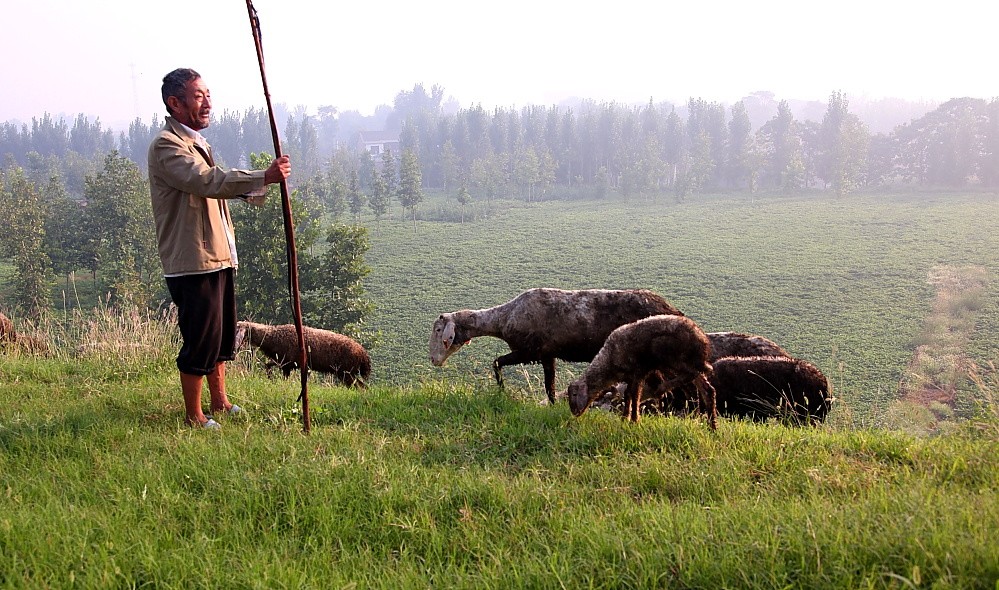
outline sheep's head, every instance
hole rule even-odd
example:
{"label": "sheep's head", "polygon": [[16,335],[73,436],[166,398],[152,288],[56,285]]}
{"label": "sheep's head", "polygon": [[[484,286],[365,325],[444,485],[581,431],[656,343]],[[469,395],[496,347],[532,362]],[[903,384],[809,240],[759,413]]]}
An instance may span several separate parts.
{"label": "sheep's head", "polygon": [[468,343],[469,339],[463,337],[455,323],[453,314],[447,313],[439,316],[433,325],[429,342],[430,360],[434,366],[442,366],[449,356]]}
{"label": "sheep's head", "polygon": [[566,393],[572,414],[577,417],[583,414],[592,402],[593,400],[589,395],[588,388],[584,379],[581,378],[574,381],[570,384]]}
{"label": "sheep's head", "polygon": [[247,330],[245,322],[237,322],[237,326],[234,339],[233,350],[236,351],[240,350],[244,342]]}
{"label": "sheep's head", "polygon": [[246,321],[237,321],[233,347],[233,351],[240,351],[244,346],[255,345],[259,345],[269,326],[258,323]]}

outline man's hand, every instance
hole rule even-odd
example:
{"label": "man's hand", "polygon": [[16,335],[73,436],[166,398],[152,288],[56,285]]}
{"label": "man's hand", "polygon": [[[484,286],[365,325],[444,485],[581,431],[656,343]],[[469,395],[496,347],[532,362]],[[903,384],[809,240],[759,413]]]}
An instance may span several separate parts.
{"label": "man's hand", "polygon": [[271,165],[266,169],[264,178],[266,184],[275,184],[287,179],[291,171],[290,158],[286,155],[284,155],[272,161]]}

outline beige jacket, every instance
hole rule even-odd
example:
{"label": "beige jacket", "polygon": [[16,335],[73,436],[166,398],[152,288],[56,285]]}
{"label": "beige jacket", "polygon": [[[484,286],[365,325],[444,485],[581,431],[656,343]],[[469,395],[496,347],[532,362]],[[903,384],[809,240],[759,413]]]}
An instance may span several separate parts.
{"label": "beige jacket", "polygon": [[232,223],[225,199],[234,198],[265,187],[264,170],[225,170],[215,165],[209,148],[207,152],[195,144],[176,120],[168,116],[164,128],[151,143],[148,153],[148,171],[153,215],[156,227],[159,253],[165,275],[188,274],[233,267],[226,227],[232,232]]}

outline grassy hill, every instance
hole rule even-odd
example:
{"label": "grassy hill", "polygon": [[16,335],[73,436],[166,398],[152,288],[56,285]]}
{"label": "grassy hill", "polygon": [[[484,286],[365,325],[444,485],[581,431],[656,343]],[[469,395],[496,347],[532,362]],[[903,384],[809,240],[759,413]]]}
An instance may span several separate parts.
{"label": "grassy hill", "polygon": [[[998,359],[999,300],[993,282],[998,268],[999,202],[985,195],[909,195],[830,198],[711,199],[679,205],[671,202],[497,204],[491,216],[471,223],[384,221],[372,226],[369,292],[379,307],[371,326],[382,333],[373,353],[376,377],[367,391],[344,390],[315,375],[311,381],[312,433],[302,435],[297,380],[266,379],[247,352],[229,370],[229,395],[248,415],[224,421],[221,433],[187,429],[175,370],[176,330],[161,317],[96,310],[37,327],[54,348],[49,358],[8,351],[0,363],[0,587],[411,588],[996,588],[999,583],[999,374],[988,364]],[[430,324],[441,311],[492,306],[532,287],[652,287],[710,330],[737,330],[764,334],[827,372],[839,399],[825,425],[811,429],[723,420],[715,433],[701,420],[657,416],[633,425],[600,410],[573,419],[564,404],[546,406],[538,366],[509,371],[506,391],[492,386],[490,362],[504,347],[491,339],[472,342],[441,369],[426,360]],[[915,406],[899,408],[900,383],[958,353],[981,370],[955,375],[957,394],[948,428],[914,429]],[[976,288],[941,297],[942,276],[974,276]],[[561,368],[560,387],[583,367]]]}
{"label": "grassy hill", "polygon": [[237,364],[230,373],[230,396],[249,411],[246,418],[224,420],[221,432],[188,429],[182,424],[183,407],[168,351],[163,354],[62,359],[6,358],[0,371],[0,586],[11,588],[286,588],[564,588],[994,588],[999,578],[999,550],[993,535],[999,528],[999,406],[939,437],[915,437],[901,432],[825,426],[807,429],[724,420],[713,434],[701,419],[648,418],[635,425],[596,409],[574,420],[563,403],[553,409],[509,391],[445,382],[351,390],[314,383],[311,388],[313,433],[301,435],[296,380],[269,380]]}

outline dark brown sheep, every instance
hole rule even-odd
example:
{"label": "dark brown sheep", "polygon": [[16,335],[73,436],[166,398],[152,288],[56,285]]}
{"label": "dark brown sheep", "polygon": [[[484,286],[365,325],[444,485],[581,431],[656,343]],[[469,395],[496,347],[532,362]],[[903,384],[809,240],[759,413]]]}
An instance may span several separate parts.
{"label": "dark brown sheep", "polygon": [[[327,330],[303,326],[308,356],[309,370],[332,375],[345,385],[364,387],[371,371],[371,361],[368,353],[361,344],[347,336]],[[271,325],[242,321],[237,323],[236,341],[235,348],[238,349],[246,342],[256,347],[276,365],[280,367],[285,377],[289,376],[292,370],[299,368],[300,351],[297,330],[294,324]]]}
{"label": "dark brown sheep", "polygon": [[[707,334],[711,347],[711,364],[723,357],[790,357],[787,351],[770,339],[758,335],[735,332],[711,332]],[[689,385],[676,388],[666,396],[662,386],[662,376],[653,374],[646,383],[645,392],[651,404],[660,406],[656,408],[663,413],[684,413],[698,401],[697,391]]]}
{"label": "dark brown sheep", "polygon": [[604,345],[581,377],[570,384],[567,393],[572,414],[578,416],[585,412],[591,403],[617,383],[627,384],[625,398],[626,414],[633,422],[639,419],[642,390],[646,379],[653,373],[669,375],[669,380],[662,384],[663,390],[668,391],[678,386],[693,383],[700,396],[700,408],[707,416],[712,429],[717,428],[715,392],[707,378],[711,373],[710,346],[707,336],[691,319],[682,316],[660,315],[639,320],[617,328],[608,337]]}
{"label": "dark brown sheep", "polygon": [[711,346],[711,363],[722,357],[777,356],[791,357],[783,348],[771,340],[762,336],[735,332],[713,332],[707,333]]}
{"label": "dark brown sheep", "polygon": [[[707,336],[711,345],[710,363],[724,357],[775,356],[790,356],[784,349],[770,339],[761,336],[736,332],[708,332]],[[667,397],[662,390],[663,376],[653,372],[646,381],[643,391],[643,398],[647,399],[646,408],[661,413],[672,413],[676,414],[687,413],[688,407],[699,403],[696,389],[689,384],[675,388]],[[615,410],[619,408],[627,388],[625,384],[619,383],[601,397],[595,404],[604,409]]]}
{"label": "dark brown sheep", "polygon": [[501,369],[505,366],[518,364],[541,363],[544,370],[545,388],[550,404],[555,403],[555,361],[587,362],[593,359],[610,333],[620,326],[645,317],[664,314],[682,316],[681,312],[656,293],[645,289],[623,290],[565,290],[549,288],[536,288],[525,291],[507,303],[481,310],[463,310],[441,314],[433,324],[429,344],[430,360],[434,366],[442,366],[447,358],[475,337],[490,336],[505,340],[512,352],[494,359],[493,366],[496,383],[503,385]]}
{"label": "dark brown sheep", "polygon": [[710,380],[716,391],[719,412],[723,415],[733,417],[743,417],[759,421],[775,418],[787,420],[793,423],[816,424],[825,420],[833,400],[828,380],[816,366],[807,361],[786,357],[725,357],[713,363],[714,372]]}

